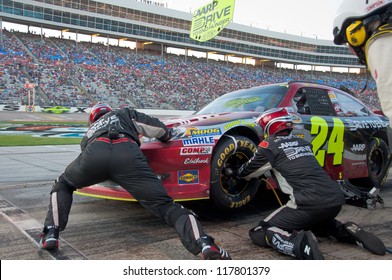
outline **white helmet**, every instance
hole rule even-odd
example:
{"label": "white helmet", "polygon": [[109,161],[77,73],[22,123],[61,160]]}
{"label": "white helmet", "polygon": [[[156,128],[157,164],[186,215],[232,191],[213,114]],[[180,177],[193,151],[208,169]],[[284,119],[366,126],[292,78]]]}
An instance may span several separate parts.
{"label": "white helmet", "polygon": [[334,43],[338,45],[343,44],[347,42],[346,31],[347,27],[354,22],[356,22],[355,29],[358,29],[358,22],[375,15],[379,15],[383,14],[386,10],[388,5],[392,4],[392,0],[343,0],[340,6],[337,11],[333,24]]}

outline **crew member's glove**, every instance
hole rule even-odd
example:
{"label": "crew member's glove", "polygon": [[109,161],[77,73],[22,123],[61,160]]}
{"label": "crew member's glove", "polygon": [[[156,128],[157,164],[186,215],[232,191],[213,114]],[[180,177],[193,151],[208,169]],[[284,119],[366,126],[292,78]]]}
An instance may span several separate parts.
{"label": "crew member's glove", "polygon": [[168,128],[168,131],[165,138],[163,139],[159,139],[163,142],[166,142],[173,138],[174,132],[173,133],[173,128]]}
{"label": "crew member's glove", "polygon": [[168,140],[172,139],[174,135],[174,133],[173,128],[169,128],[168,131]]}
{"label": "crew member's glove", "polygon": [[174,127],[170,127],[172,128],[169,128],[169,131],[170,139],[177,138],[177,137],[179,133],[179,129]]}

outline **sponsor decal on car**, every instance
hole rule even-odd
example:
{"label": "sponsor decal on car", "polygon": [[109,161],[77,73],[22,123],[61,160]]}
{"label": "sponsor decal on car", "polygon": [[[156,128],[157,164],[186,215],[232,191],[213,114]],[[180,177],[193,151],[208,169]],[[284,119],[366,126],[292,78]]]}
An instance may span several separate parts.
{"label": "sponsor decal on car", "polygon": [[242,120],[237,120],[232,122],[231,122],[225,125],[224,128],[225,130],[229,130],[231,128],[235,126],[242,125],[251,126],[249,127],[254,127],[255,125],[256,124],[248,121]]}
{"label": "sponsor decal on car", "polygon": [[359,129],[368,128],[374,129],[379,128],[383,128],[388,126],[389,124],[387,120],[386,122],[379,120],[359,120],[345,119],[345,120],[348,124],[349,127],[351,131],[354,131]]}
{"label": "sponsor decal on car", "polygon": [[186,139],[182,140],[184,146],[200,145],[207,144],[214,144],[214,140],[213,136],[208,136],[210,137],[195,137],[188,139]]}
{"label": "sponsor decal on car", "polygon": [[351,146],[351,151],[356,152],[361,152],[365,150],[366,145],[364,144],[353,144],[352,148]]}
{"label": "sponsor decal on car", "polygon": [[297,124],[302,123],[302,120],[300,116],[294,114],[290,114],[292,118],[293,123]]}
{"label": "sponsor decal on car", "polygon": [[314,116],[310,119],[311,125],[310,134],[315,136],[311,142],[313,152],[317,160],[322,167],[325,165],[325,159],[327,154],[333,155],[333,165],[340,165],[343,163],[344,141],[345,126],[343,122],[340,118],[332,118],[333,124],[331,131],[327,122],[324,118],[318,116]]}
{"label": "sponsor decal on car", "polygon": [[200,158],[187,158],[184,160],[184,164],[208,164],[209,162],[209,158],[202,159]]}
{"label": "sponsor decal on car", "polygon": [[180,151],[180,155],[199,155],[212,154],[213,146],[194,146],[192,147],[182,147]]}
{"label": "sponsor decal on car", "polygon": [[329,97],[333,103],[337,103],[338,101],[336,94],[332,91],[329,91],[328,94]]}
{"label": "sponsor decal on car", "polygon": [[221,135],[221,129],[219,128],[210,128],[206,129],[203,129],[191,130],[191,136],[193,137],[198,136],[196,137],[205,136]]}
{"label": "sponsor decal on car", "polygon": [[260,100],[260,98],[256,96],[255,97],[239,98],[234,99],[229,101],[224,104],[226,107],[237,108],[247,104],[256,102]]}
{"label": "sponsor decal on car", "polygon": [[184,170],[182,171],[178,171],[178,184],[181,185],[191,184],[195,184],[199,183],[199,171],[197,170]]}

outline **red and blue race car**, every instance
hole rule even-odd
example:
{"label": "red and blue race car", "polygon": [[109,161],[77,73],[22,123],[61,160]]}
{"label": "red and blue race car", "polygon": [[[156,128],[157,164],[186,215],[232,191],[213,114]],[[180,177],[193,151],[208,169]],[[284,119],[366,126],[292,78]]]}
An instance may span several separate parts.
{"label": "red and blue race car", "polygon": [[[276,188],[273,178],[262,178],[239,184],[223,173],[225,167],[236,169],[252,157],[259,143],[263,138],[263,131],[255,121],[260,114],[266,110],[277,107],[287,107],[294,118],[294,134],[311,142],[315,156],[320,164],[333,179],[343,181],[362,188],[369,189],[383,181],[392,145],[391,131],[388,118],[381,114],[374,113],[365,105],[347,92],[329,86],[304,82],[289,82],[254,87],[225,94],[213,101],[195,114],[189,116],[163,119],[166,125],[173,128],[175,135],[169,142],[163,143],[155,139],[143,138],[141,148],[169,195],[177,201],[211,199],[218,207],[231,209],[240,208],[252,201],[259,188]],[[108,181],[79,190],[79,194],[109,199],[134,200],[124,189]]]}

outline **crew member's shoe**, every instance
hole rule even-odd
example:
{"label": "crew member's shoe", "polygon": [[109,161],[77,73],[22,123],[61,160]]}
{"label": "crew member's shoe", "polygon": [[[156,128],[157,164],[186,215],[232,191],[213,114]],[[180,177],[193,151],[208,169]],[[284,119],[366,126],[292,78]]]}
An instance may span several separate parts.
{"label": "crew member's shoe", "polygon": [[206,260],[230,260],[232,259],[229,254],[228,252],[227,252],[221,248],[216,244],[215,243],[213,238],[208,236],[205,236],[198,239],[198,242],[201,246],[201,254],[203,259]]}
{"label": "crew member's shoe", "polygon": [[39,243],[41,249],[49,250],[53,250],[58,248],[59,231],[58,227],[52,226],[48,227],[44,227],[43,233],[42,233],[40,242]]}
{"label": "crew member's shoe", "polygon": [[302,239],[300,245],[300,250],[299,257],[300,259],[309,260],[324,260],[324,258],[318,247],[318,242],[316,238],[312,232],[310,231],[302,231],[298,232],[298,239],[302,234]]}
{"label": "crew member's shoe", "polygon": [[267,237],[265,231],[263,227],[259,225],[249,230],[249,235],[252,242],[261,247],[269,247]]}
{"label": "crew member's shoe", "polygon": [[380,255],[385,255],[386,251],[386,248],[383,242],[377,237],[372,233],[368,232],[364,230],[358,225],[355,223],[350,221],[345,223],[344,226],[347,232],[355,241],[359,246],[364,248],[375,254]]}

